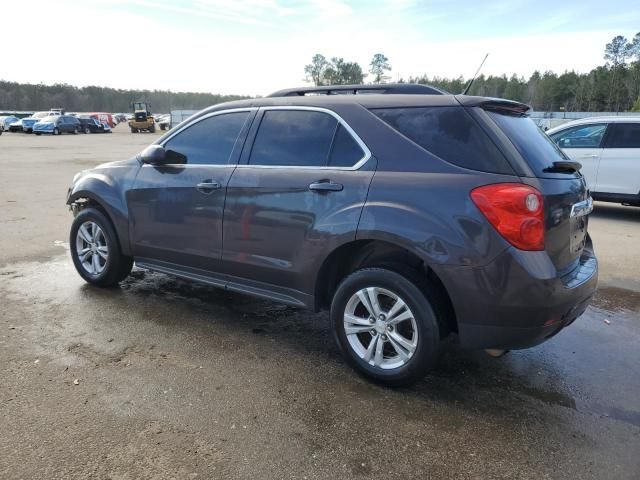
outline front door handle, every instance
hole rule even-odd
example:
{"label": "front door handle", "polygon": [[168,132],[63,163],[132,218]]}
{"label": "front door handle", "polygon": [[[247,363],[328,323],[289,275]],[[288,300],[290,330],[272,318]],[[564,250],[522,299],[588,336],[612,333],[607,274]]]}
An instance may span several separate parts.
{"label": "front door handle", "polygon": [[583,153],[582,158],[596,158],[600,155],[596,154],[584,154]]}
{"label": "front door handle", "polygon": [[320,181],[309,184],[309,190],[314,191],[321,192],[325,192],[342,191],[344,187],[343,188],[343,184],[333,183],[327,180],[323,180],[325,181]]}
{"label": "front door handle", "polygon": [[204,182],[198,183],[196,187],[198,191],[204,194],[211,194],[215,191],[220,189],[221,185],[218,183],[211,180],[205,180]]}

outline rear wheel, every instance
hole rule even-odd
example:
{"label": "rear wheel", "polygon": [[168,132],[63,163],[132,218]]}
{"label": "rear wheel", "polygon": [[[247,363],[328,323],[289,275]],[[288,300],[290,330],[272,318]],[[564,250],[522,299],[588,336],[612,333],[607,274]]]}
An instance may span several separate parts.
{"label": "rear wheel", "polygon": [[133,265],[133,258],[122,255],[115,231],[110,221],[102,211],[94,208],[86,208],[79,212],[72,225],[70,235],[70,249],[75,268],[83,279],[96,286],[105,287],[114,285],[121,281],[129,275]]}
{"label": "rear wheel", "polygon": [[335,338],[341,351],[350,365],[372,380],[390,386],[410,385],[423,377],[434,365],[438,357],[440,333],[434,308],[418,287],[407,278],[393,271],[379,268],[366,268],[351,274],[340,284],[332,301],[331,316]]}
{"label": "rear wheel", "polygon": [[137,133],[138,131],[139,130],[133,127],[129,128],[131,129],[131,133]]}
{"label": "rear wheel", "polygon": [[41,135],[41,133],[39,132],[35,132],[36,137],[37,136]]}
{"label": "rear wheel", "polygon": [[60,131],[56,126],[53,130],[53,135],[60,135]]}
{"label": "rear wheel", "polygon": [[84,132],[85,134],[89,134],[91,131],[89,127],[85,127]]}

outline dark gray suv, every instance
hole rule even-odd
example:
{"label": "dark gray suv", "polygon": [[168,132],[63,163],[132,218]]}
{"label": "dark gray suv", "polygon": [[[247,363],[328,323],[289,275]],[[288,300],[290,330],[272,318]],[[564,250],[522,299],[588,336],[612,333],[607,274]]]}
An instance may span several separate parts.
{"label": "dark gray suv", "polygon": [[110,287],[129,275],[132,265],[315,310],[330,309],[335,338],[347,361],[364,374],[387,385],[406,385],[422,377],[435,363],[441,340],[452,333],[463,348],[510,349],[531,347],[549,338],[583,314],[597,286],[597,266],[586,224],[593,204],[577,163],[570,161],[527,116],[528,106],[507,100],[446,94],[431,87],[393,85],[330,87],[280,91],[268,97],[216,105],[198,113],[131,159],[99,166],[75,176],[67,201],[76,216],[70,232],[71,256],[80,275],[91,284]]}

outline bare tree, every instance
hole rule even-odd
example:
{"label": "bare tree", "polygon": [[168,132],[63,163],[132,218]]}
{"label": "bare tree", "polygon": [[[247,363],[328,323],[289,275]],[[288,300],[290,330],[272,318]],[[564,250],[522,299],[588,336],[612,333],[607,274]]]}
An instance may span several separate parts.
{"label": "bare tree", "polygon": [[389,59],[385,55],[381,53],[376,53],[373,57],[370,66],[370,73],[374,75],[375,78],[374,83],[380,83],[385,71],[389,71],[392,69],[389,63]]}
{"label": "bare tree", "polygon": [[324,77],[324,74],[329,64],[325,57],[321,54],[315,54],[312,59],[312,62],[304,67],[304,70],[307,75],[316,86],[322,85]]}
{"label": "bare tree", "polygon": [[615,107],[615,111],[619,111],[619,93],[617,89],[618,75],[618,71],[620,68],[624,68],[626,60],[632,55],[631,45],[624,36],[619,35],[614,37],[610,43],[606,44],[604,54],[604,58],[611,67],[613,74],[611,80],[611,85],[609,97],[609,107],[612,111]]}

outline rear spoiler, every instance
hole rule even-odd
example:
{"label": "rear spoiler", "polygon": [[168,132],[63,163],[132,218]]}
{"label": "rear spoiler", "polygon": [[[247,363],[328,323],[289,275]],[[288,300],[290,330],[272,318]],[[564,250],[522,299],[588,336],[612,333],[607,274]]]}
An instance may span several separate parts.
{"label": "rear spoiler", "polygon": [[489,110],[520,115],[525,115],[532,108],[528,105],[523,103],[505,99],[498,98],[482,97],[474,96],[458,95],[454,98],[462,105],[468,107],[480,107],[486,110]]}

